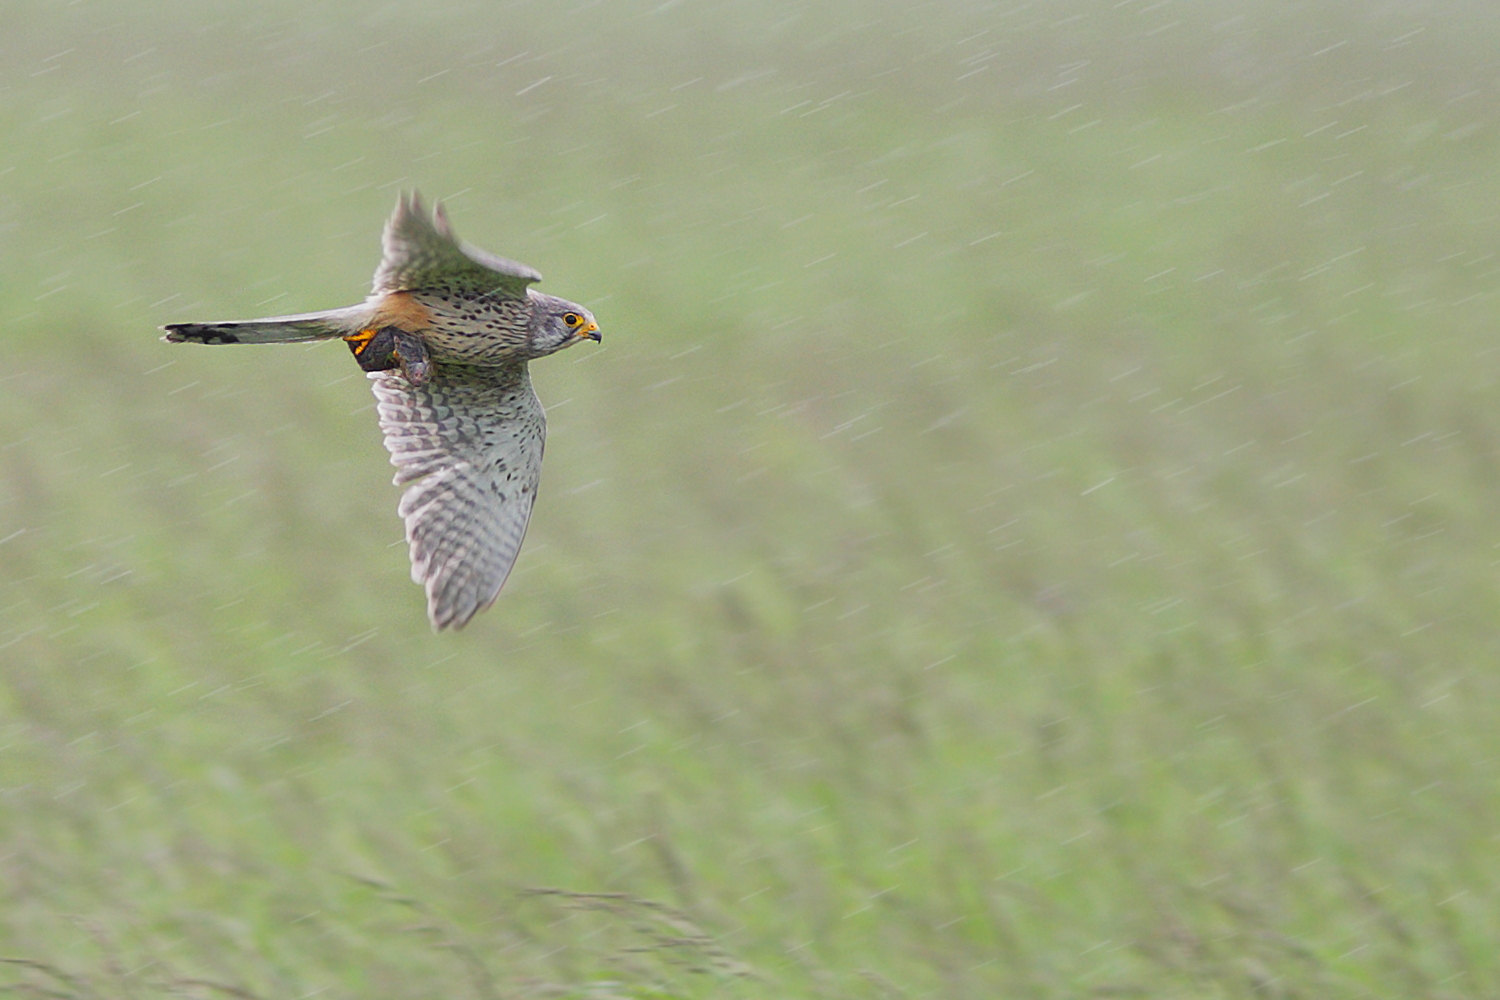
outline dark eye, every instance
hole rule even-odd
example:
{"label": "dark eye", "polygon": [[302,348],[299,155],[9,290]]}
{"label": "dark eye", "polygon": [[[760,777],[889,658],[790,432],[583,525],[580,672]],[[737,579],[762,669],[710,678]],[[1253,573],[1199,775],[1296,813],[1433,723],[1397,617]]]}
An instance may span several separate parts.
{"label": "dark eye", "polygon": [[577,314],[572,312],[564,313],[563,320],[567,327],[572,328],[579,326],[583,322],[582,317]]}

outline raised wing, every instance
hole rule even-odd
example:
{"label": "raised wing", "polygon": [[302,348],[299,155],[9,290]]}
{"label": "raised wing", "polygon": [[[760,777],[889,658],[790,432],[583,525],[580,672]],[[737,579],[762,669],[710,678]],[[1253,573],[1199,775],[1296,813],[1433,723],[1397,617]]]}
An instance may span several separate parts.
{"label": "raised wing", "polygon": [[537,491],[545,432],[545,415],[531,387],[525,362],[508,366],[478,367],[440,365],[430,383],[416,388],[397,372],[371,373],[380,424],[396,470],[395,484],[408,486],[398,506],[410,548],[413,580],[426,588],[429,619],[435,629],[460,628],[497,598],[521,547]]}
{"label": "raised wing", "polygon": [[374,293],[402,291],[447,290],[472,295],[495,295],[505,297],[525,297],[528,284],[541,280],[541,275],[529,266],[491,254],[457,240],[441,203],[436,204],[433,218],[429,218],[418,193],[401,196],[382,234],[383,257],[374,277]]}

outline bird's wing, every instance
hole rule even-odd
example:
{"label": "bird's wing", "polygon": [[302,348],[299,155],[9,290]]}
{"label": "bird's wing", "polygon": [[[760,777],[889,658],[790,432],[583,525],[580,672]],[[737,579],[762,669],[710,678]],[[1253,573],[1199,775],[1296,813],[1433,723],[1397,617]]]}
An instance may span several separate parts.
{"label": "bird's wing", "polygon": [[382,234],[383,255],[374,277],[374,293],[405,291],[446,290],[467,294],[525,298],[528,284],[541,280],[541,274],[527,265],[491,254],[459,241],[454,233],[441,203],[436,204],[433,218],[429,217],[419,195],[415,192],[401,196]]}
{"label": "bird's wing", "polygon": [[478,367],[439,365],[430,383],[415,388],[398,372],[371,373],[379,419],[396,473],[394,483],[407,486],[399,505],[410,549],[413,580],[426,588],[429,619],[435,629],[459,628],[496,599],[521,547],[537,491],[545,432],[545,414],[531,387],[524,361],[512,365]]}

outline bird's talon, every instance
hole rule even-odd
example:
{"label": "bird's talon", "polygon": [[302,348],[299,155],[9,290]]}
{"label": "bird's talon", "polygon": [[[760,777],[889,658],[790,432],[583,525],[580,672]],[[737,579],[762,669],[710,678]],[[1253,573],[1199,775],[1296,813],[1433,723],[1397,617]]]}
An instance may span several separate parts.
{"label": "bird's talon", "polygon": [[350,344],[351,351],[357,358],[361,356],[378,333],[377,329],[364,329],[355,334],[347,335],[341,339]]}
{"label": "bird's talon", "polygon": [[414,387],[425,384],[431,379],[432,365],[425,343],[417,336],[395,327],[388,326],[379,329],[363,330],[358,333],[344,337],[362,370],[372,372],[399,370]]}

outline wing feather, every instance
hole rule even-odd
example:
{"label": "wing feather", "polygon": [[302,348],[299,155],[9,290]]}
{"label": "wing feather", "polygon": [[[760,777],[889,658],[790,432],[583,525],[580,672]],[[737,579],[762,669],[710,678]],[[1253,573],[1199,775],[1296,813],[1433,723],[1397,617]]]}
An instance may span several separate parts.
{"label": "wing feather", "polygon": [[434,214],[430,219],[418,193],[414,193],[400,196],[382,236],[383,256],[373,281],[374,293],[404,291],[447,290],[469,294],[525,298],[528,284],[542,280],[535,268],[489,253],[457,240],[441,203],[436,204]]}
{"label": "wing feather", "polygon": [[435,629],[459,628],[496,599],[518,555],[536,495],[545,435],[545,415],[532,389],[525,363],[507,366],[477,367],[440,365],[431,382],[416,388],[397,372],[371,373],[379,419],[396,473],[394,483],[407,486],[399,505],[410,549],[413,580],[426,588],[429,619]]}

